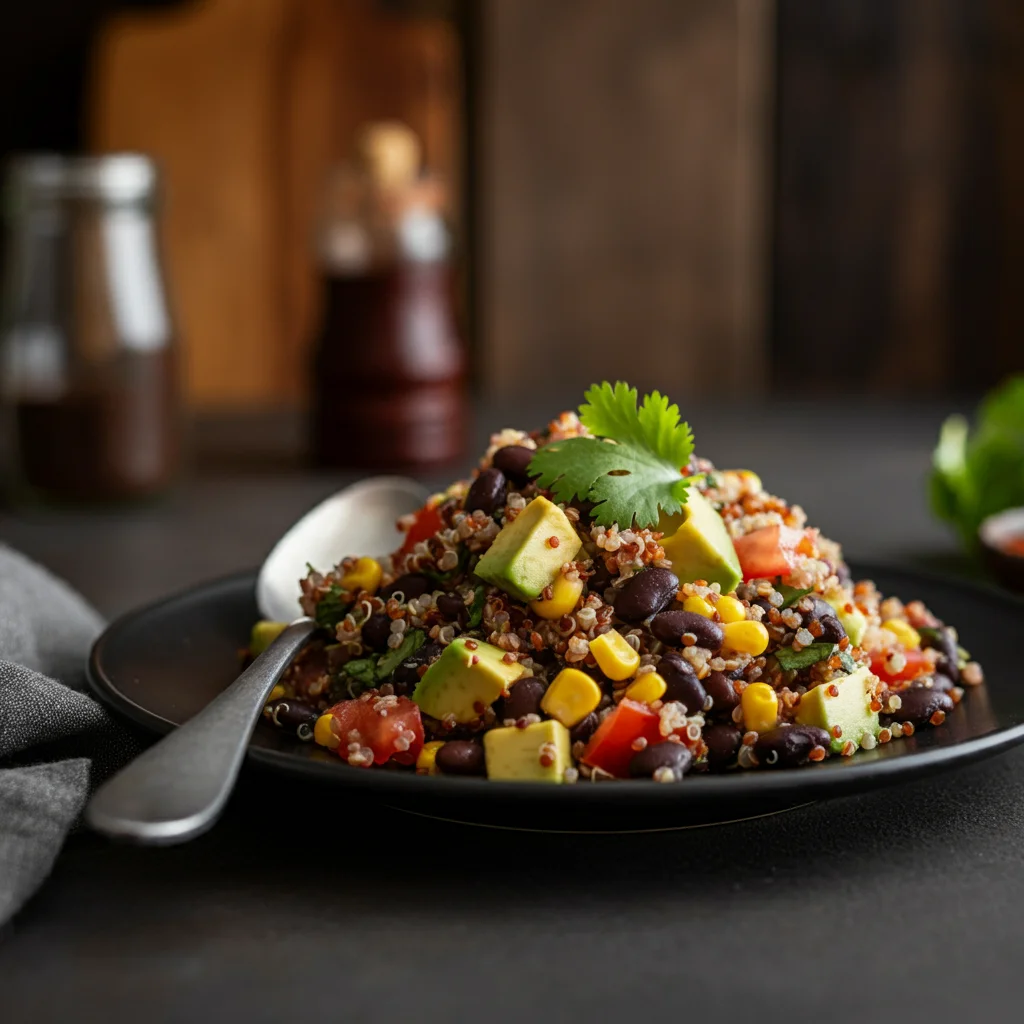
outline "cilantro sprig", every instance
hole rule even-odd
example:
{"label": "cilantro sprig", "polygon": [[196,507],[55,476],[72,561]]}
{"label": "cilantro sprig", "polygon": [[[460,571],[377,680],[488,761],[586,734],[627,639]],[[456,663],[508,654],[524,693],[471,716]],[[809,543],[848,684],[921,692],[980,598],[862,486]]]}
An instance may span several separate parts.
{"label": "cilantro sprig", "polygon": [[569,502],[575,498],[593,502],[593,518],[596,524],[647,527],[657,524],[661,514],[678,513],[686,501],[690,479],[681,475],[693,452],[693,436],[687,422],[680,422],[679,408],[656,390],[644,397],[638,408],[638,391],[621,381],[613,386],[607,382],[593,386],[585,393],[586,403],[579,408],[580,420],[594,436],[559,440],[540,449],[531,461],[529,469],[541,487],[550,489],[558,501]]}

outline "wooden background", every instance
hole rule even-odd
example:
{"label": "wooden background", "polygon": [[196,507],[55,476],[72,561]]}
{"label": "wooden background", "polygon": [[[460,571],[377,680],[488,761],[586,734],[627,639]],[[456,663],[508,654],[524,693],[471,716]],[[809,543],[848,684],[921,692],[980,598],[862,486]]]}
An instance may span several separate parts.
{"label": "wooden background", "polygon": [[[142,148],[157,154],[168,172],[167,243],[193,402],[204,407],[301,403],[317,300],[310,232],[325,168],[345,154],[354,129],[369,117],[401,116],[426,138],[429,160],[453,179],[472,227],[477,381],[484,393],[511,395],[557,376],[571,385],[612,374],[678,392],[799,395],[808,391],[938,393],[981,390],[1024,363],[1024,3],[1012,0],[413,0],[204,0],[109,21],[95,49],[88,123],[93,148]],[[460,181],[465,139],[473,176]]]}
{"label": "wooden background", "polygon": [[95,150],[142,149],[160,160],[166,179],[164,229],[169,279],[173,283],[191,399],[196,406],[290,405],[304,400],[308,374],[308,350],[319,310],[313,233],[328,170],[349,154],[353,135],[367,120],[393,118],[404,120],[421,135],[428,164],[457,186],[461,164],[460,89],[456,32],[450,21],[396,14],[370,0],[203,0],[166,11],[126,13],[108,22],[97,44],[89,111],[89,141]]}
{"label": "wooden background", "polygon": [[782,394],[801,386],[905,394],[981,391],[1009,372],[1024,372],[1024,5],[1020,0],[900,0],[896,2],[779,0],[777,191],[774,216],[774,381]]}

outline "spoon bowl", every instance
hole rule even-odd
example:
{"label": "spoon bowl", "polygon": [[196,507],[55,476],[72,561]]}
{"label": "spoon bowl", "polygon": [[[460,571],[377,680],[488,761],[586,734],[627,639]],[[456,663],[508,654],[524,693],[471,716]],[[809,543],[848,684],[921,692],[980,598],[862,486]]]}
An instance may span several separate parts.
{"label": "spoon bowl", "polygon": [[283,622],[291,621],[299,611],[299,580],[307,574],[307,563],[324,570],[332,567],[343,557],[355,554],[373,556],[388,554],[399,546],[402,537],[395,523],[402,516],[422,506],[429,493],[422,485],[410,479],[396,476],[380,476],[367,479],[335,493],[306,513],[276,544],[262,564],[257,580],[256,593],[258,607],[264,619]]}

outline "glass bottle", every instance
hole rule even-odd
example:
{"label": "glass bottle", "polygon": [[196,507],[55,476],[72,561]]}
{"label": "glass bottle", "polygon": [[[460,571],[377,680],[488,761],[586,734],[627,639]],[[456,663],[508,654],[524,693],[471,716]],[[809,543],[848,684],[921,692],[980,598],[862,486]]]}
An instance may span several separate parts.
{"label": "glass bottle", "polygon": [[161,491],[173,480],[179,462],[179,395],[173,330],[168,310],[154,224],[157,172],[149,157],[126,154],[100,157],[28,156],[13,161],[5,182],[7,241],[0,321],[0,398],[8,442],[8,478],[16,493],[56,501],[105,501],[143,497]]}
{"label": "glass bottle", "polygon": [[424,471],[451,463],[463,455],[466,423],[465,358],[455,323],[449,234],[443,215],[445,196],[441,182],[419,174],[419,142],[409,129],[393,122],[369,125],[359,140],[357,161],[335,172],[317,245],[322,269],[323,302],[319,332],[314,345],[311,397],[311,437],[313,460],[321,466]]}

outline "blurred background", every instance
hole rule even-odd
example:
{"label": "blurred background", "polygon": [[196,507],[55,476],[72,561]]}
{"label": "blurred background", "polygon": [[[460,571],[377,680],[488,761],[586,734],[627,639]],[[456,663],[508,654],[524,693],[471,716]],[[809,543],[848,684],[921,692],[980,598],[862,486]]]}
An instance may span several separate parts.
{"label": "blurred background", "polygon": [[[37,0],[7,7],[0,20],[0,155],[142,153],[153,159],[161,178],[135,195],[162,238],[153,285],[126,284],[132,295],[167,293],[164,343],[175,359],[159,370],[181,384],[167,408],[184,410],[199,449],[375,466],[459,461],[468,400],[510,402],[549,391],[571,396],[602,376],[713,403],[888,395],[914,400],[978,395],[1024,365],[1024,4],[1012,0],[86,0]],[[29,320],[31,281],[64,273],[31,257],[26,199],[7,202],[6,331]],[[29,410],[8,428],[36,449],[88,431],[87,416],[32,419],[56,392],[30,393],[23,366],[35,341],[7,360],[7,404]],[[81,306],[102,306],[107,281],[82,301],[84,269],[102,258],[77,239],[60,250],[79,281],[50,299],[83,335]],[[376,436],[406,407],[417,409],[408,425],[368,454],[358,438],[371,422]],[[113,275],[151,259],[137,229],[119,261],[106,251]],[[112,404],[153,406],[160,384],[141,398],[131,369]],[[90,200],[106,218],[120,202],[90,167]],[[172,429],[122,415],[117,430],[144,434]],[[81,206],[81,179],[55,187]],[[27,191],[40,189],[40,171],[21,168]]]}

